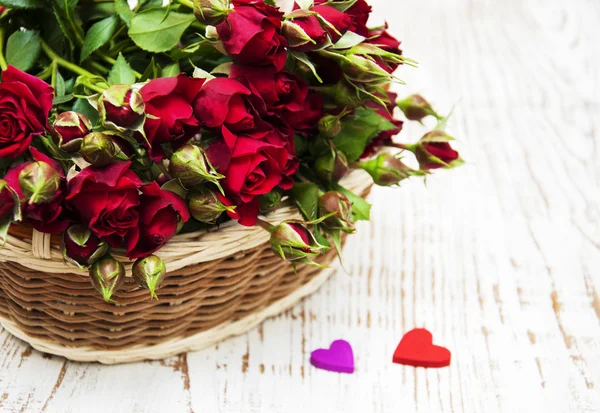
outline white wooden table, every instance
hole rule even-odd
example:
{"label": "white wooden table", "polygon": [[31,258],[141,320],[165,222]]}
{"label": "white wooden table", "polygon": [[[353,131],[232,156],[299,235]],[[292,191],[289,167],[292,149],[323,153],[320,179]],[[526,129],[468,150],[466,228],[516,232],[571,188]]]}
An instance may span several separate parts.
{"label": "white wooden table", "polygon": [[[471,164],[451,173],[437,173],[425,185],[416,179],[398,190],[376,189],[373,194],[373,223],[360,226],[360,233],[349,241],[344,256],[349,275],[339,272],[324,288],[286,313],[247,334],[201,352],[186,354],[163,361],[114,366],[76,363],[42,355],[5,332],[0,332],[0,412],[246,412],[539,412],[600,412],[600,59],[600,2],[593,0],[379,0],[373,2],[405,44],[405,53],[421,62],[421,69],[402,68],[399,74],[408,84],[401,93],[421,92],[445,111],[462,98],[450,127],[462,141],[462,153]],[[433,332],[435,342],[449,347],[453,354],[452,366],[442,369],[417,369],[391,364],[391,356],[404,331],[423,325]],[[354,375],[342,375],[316,370],[308,364],[310,351],[343,337],[354,345],[357,367]],[[405,136],[418,137],[422,130],[408,126]]]}

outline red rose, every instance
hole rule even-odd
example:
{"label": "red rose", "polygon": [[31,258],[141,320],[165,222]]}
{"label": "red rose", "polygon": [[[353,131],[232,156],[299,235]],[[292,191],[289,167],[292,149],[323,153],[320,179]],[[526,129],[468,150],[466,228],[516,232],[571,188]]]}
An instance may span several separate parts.
{"label": "red rose", "polygon": [[312,14],[307,14],[288,20],[284,22],[282,32],[287,41],[289,49],[301,52],[305,52],[313,50],[323,45],[328,40],[328,34],[317,17]]}
{"label": "red rose", "polygon": [[[450,142],[431,142],[424,145],[425,151],[429,154],[439,159],[448,164],[449,164],[459,158],[459,153],[451,147]],[[439,168],[444,166],[437,163],[426,163],[422,165],[422,169],[434,169]]]}
{"label": "red rose", "polygon": [[239,79],[248,83],[254,93],[260,96],[266,105],[267,111],[278,116],[285,121],[289,121],[302,115],[308,91],[308,85],[299,77],[291,73],[284,71],[277,71],[273,68],[233,65],[230,76]]}
{"label": "red rose", "polygon": [[264,104],[261,99],[253,95],[251,91],[237,80],[225,78],[215,78],[205,83],[197,97],[194,107],[194,111],[196,116],[205,127],[214,128],[224,127],[234,133],[251,130],[261,123],[261,118],[258,116],[257,105],[262,112]]}
{"label": "red rose", "polygon": [[383,146],[391,142],[393,137],[402,131],[403,122],[394,118],[393,115],[394,108],[396,107],[395,103],[397,98],[397,94],[390,91],[387,95],[388,102],[386,108],[373,101],[366,102],[366,106],[375,109],[379,115],[391,122],[395,127],[393,129],[381,132],[374,138],[372,140],[366,148],[361,157],[368,157],[374,154]]}
{"label": "red rose", "polygon": [[22,201],[21,207],[23,215],[38,231],[48,233],[59,233],[66,229],[70,222],[66,212],[63,207],[63,202],[65,198],[66,186],[63,170],[57,162],[32,147],[30,152],[34,160],[38,162],[43,162],[49,165],[57,171],[61,178],[61,183],[58,189],[51,199],[45,202],[37,202],[33,203],[28,201],[19,183],[19,176],[22,170],[30,164],[26,162],[9,169],[4,178],[8,184],[17,194]]}
{"label": "red rose", "polygon": [[283,68],[287,58],[286,47],[286,40],[279,32],[283,15],[276,7],[265,4],[263,0],[234,0],[234,10],[228,14],[226,20],[217,26],[217,31],[225,49],[232,59],[238,63],[263,65],[272,64],[278,69]]}
{"label": "red rose", "polygon": [[99,236],[113,246],[117,247],[121,245],[123,239],[133,228],[137,228],[139,217],[137,208],[140,204],[139,189],[142,185],[140,178],[129,169],[130,161],[112,163],[103,168],[87,167],[80,172],[69,181],[67,201],[71,210],[78,212],[82,222],[95,232]]}
{"label": "red rose", "polygon": [[352,21],[349,30],[362,36],[367,37],[368,35],[367,21],[368,21],[372,8],[365,0],[357,0],[352,6],[344,12],[351,17]]}
{"label": "red rose", "polygon": [[143,186],[140,199],[139,214],[139,225],[129,232],[125,240],[127,256],[132,259],[145,257],[158,250],[177,233],[180,223],[189,221],[190,215],[186,202],[178,195],[170,191],[162,190],[155,181]]}
{"label": "red rose", "polygon": [[[379,46],[382,50],[399,55],[402,55],[402,51],[400,47],[401,42],[391,35],[387,30],[387,23],[385,29],[379,29],[369,32],[369,38],[366,42]],[[399,65],[395,63],[385,62],[379,56],[373,56],[378,65],[391,74]]]}
{"label": "red rose", "polygon": [[316,5],[310,10],[317,13],[325,20],[333,26],[337,30],[334,30],[330,27],[325,27],[333,43],[336,43],[348,30],[352,24],[352,18],[347,14],[343,13],[332,7],[325,5]]}
{"label": "red rose", "polygon": [[297,131],[309,132],[317,129],[319,119],[323,116],[323,101],[322,96],[316,93],[310,93],[304,103],[304,109],[296,116],[289,116],[287,120],[290,126]]}
{"label": "red rose", "polygon": [[15,158],[27,150],[31,144],[33,137],[41,134],[48,130],[48,114],[52,107],[53,97],[53,88],[38,78],[23,72],[11,66],[2,72],[2,83],[0,83],[0,158]]}
{"label": "red rose", "polygon": [[15,206],[17,201],[15,197],[14,193],[6,182],[2,182],[2,186],[0,190],[0,221],[3,221],[8,218],[13,216]]}
{"label": "red rose", "polygon": [[200,130],[199,123],[194,115],[192,106],[205,80],[197,78],[192,78],[180,73],[177,77],[153,79],[140,90],[145,103],[146,113],[153,116],[147,118],[144,125],[144,130],[148,141],[151,146],[151,157],[158,163],[164,156],[162,144],[170,144],[172,150],[177,150],[188,142]]}

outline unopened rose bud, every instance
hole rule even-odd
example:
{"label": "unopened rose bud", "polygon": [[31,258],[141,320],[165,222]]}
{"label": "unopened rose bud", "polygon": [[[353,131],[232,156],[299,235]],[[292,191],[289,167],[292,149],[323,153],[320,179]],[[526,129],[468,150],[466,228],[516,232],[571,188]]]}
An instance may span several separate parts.
{"label": "unopened rose bud", "polygon": [[230,10],[229,0],[193,0],[194,6],[194,13],[197,20],[202,24],[215,26],[225,20],[226,17]]}
{"label": "unopened rose bud", "polygon": [[421,122],[425,117],[429,116],[433,116],[439,119],[440,117],[433,109],[429,102],[427,101],[421,96],[417,94],[415,94],[397,102],[398,107],[400,108],[408,120]]}
{"label": "unopened rose bud", "polygon": [[452,168],[461,165],[463,162],[458,152],[451,147],[450,142],[455,139],[448,135],[443,131],[439,130],[435,130],[424,135],[418,143],[414,147],[414,152],[422,170],[428,170],[440,168]]}
{"label": "unopened rose bud", "polygon": [[336,136],[340,133],[342,129],[342,125],[341,121],[340,116],[330,115],[324,115],[319,121],[318,126],[319,132],[328,137],[332,138]]}
{"label": "unopened rose bud", "polygon": [[166,273],[166,267],[164,261],[159,257],[155,255],[148,255],[150,256],[136,260],[132,268],[132,277],[138,284],[141,287],[149,290],[152,298],[158,299],[156,292],[160,287]]}
{"label": "unopened rose bud", "polygon": [[127,85],[114,85],[103,92],[98,101],[98,110],[102,123],[106,126],[113,126],[126,129],[134,127],[137,122],[141,121],[145,110],[145,104],[140,92]]}
{"label": "unopened rose bud", "polygon": [[105,257],[94,263],[89,270],[89,274],[90,280],[94,288],[102,297],[107,302],[112,302],[112,297],[117,290],[122,286],[126,279],[125,269],[122,263],[111,257]]}
{"label": "unopened rose bud", "polygon": [[223,176],[218,174],[211,165],[204,150],[197,146],[193,145],[186,145],[174,153],[170,159],[169,170],[172,176],[178,179],[185,188],[193,188],[205,182],[210,182],[217,183]]}
{"label": "unopened rose bud", "polygon": [[314,236],[304,224],[297,222],[284,221],[271,229],[271,235],[270,240],[271,246],[274,252],[285,260],[294,263],[300,262],[305,263],[312,263],[311,258],[320,254],[323,246],[319,245]]}
{"label": "unopened rose bud", "polygon": [[59,139],[58,144],[59,148],[69,153],[74,153],[79,151],[82,143],[83,137],[92,131],[92,126],[90,120],[85,115],[72,111],[68,111],[58,115],[54,123],[54,127]]}
{"label": "unopened rose bud", "polygon": [[281,203],[282,197],[282,191],[277,188],[266,194],[259,196],[259,201],[260,211],[263,215],[274,211],[278,208]]}
{"label": "unopened rose bud", "polygon": [[15,217],[15,208],[19,208],[19,202],[18,195],[8,184],[4,179],[0,179],[0,221],[4,222],[5,220],[9,219],[12,221]]}
{"label": "unopened rose bud", "polygon": [[390,186],[399,184],[400,181],[415,175],[420,175],[419,171],[415,171],[403,164],[400,160],[390,153],[384,152],[376,157],[366,161],[360,162],[359,167],[369,173],[373,179],[374,183],[381,186]]}
{"label": "unopened rose bud", "polygon": [[58,171],[48,163],[40,161],[30,163],[19,173],[18,182],[23,193],[29,200],[29,204],[37,204],[50,202],[58,192],[61,182],[61,177]]}
{"label": "unopened rose bud", "polygon": [[377,85],[390,82],[391,79],[390,74],[381,67],[375,62],[365,57],[358,55],[348,55],[345,59],[340,61],[340,66],[349,79],[356,82]]}
{"label": "unopened rose bud", "polygon": [[214,224],[224,211],[232,211],[235,208],[224,205],[219,199],[216,193],[207,189],[204,189],[200,191],[192,193],[189,200],[189,206],[190,214],[198,221],[209,224]]}
{"label": "unopened rose bud", "polygon": [[[306,32],[300,23],[300,21],[297,22],[285,20],[282,25],[282,34],[286,39],[290,48],[300,51],[308,51],[315,47],[317,42],[310,37]],[[317,25],[326,38],[326,32],[320,27],[320,23],[313,17],[315,20]]]}
{"label": "unopened rose bud", "polygon": [[89,266],[105,255],[108,250],[108,244],[102,240],[88,228],[81,225],[73,225],[63,232],[62,244],[63,256],[67,261],[79,266]]}
{"label": "unopened rose bud", "polygon": [[317,175],[322,181],[336,183],[349,172],[348,160],[344,154],[336,150],[331,150],[319,157],[315,163],[315,170]]}
{"label": "unopened rose bud", "polygon": [[119,150],[119,149],[109,135],[99,132],[92,132],[84,137],[82,143],[80,150],[81,156],[89,163],[96,167],[103,167],[116,160]]}
{"label": "unopened rose bud", "polygon": [[321,217],[330,216],[324,220],[321,225],[327,229],[332,230],[341,230],[348,233],[354,233],[356,230],[351,218],[352,209],[352,205],[345,195],[336,191],[329,191],[320,197],[319,202],[319,211]]}

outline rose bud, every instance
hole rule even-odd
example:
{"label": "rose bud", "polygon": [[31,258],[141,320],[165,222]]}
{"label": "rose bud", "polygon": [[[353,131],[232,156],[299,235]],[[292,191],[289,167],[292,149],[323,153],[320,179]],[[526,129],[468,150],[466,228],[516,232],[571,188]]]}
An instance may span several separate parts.
{"label": "rose bud", "polygon": [[294,20],[294,21],[287,20],[282,23],[282,33],[288,43],[288,47],[297,51],[304,52],[312,50],[323,44],[327,39],[327,33],[323,28],[317,18],[313,15],[307,15],[306,17]]}
{"label": "rose bud", "polygon": [[373,179],[374,183],[381,186],[390,186],[399,184],[400,181],[415,175],[423,175],[419,171],[415,171],[403,164],[400,160],[390,153],[384,152],[374,158],[366,161],[359,162],[359,167],[369,173]]}
{"label": "rose bud", "polygon": [[108,250],[108,244],[103,241],[88,228],[82,225],[73,225],[63,232],[62,245],[63,256],[65,260],[79,266],[89,266],[105,255]]}
{"label": "rose bud", "polygon": [[231,10],[229,6],[229,0],[193,0],[194,6],[194,13],[197,20],[202,24],[215,26],[225,20],[226,16]]}
{"label": "rose bud", "polygon": [[72,111],[68,111],[58,115],[54,123],[54,127],[59,139],[58,146],[63,150],[69,153],[74,153],[79,151],[82,143],[83,137],[92,131],[92,126],[90,120],[85,115]]}
{"label": "rose bud", "polygon": [[299,262],[303,263],[314,264],[311,258],[319,255],[324,247],[317,242],[314,236],[303,223],[292,221],[284,221],[278,225],[270,228],[271,235],[270,239],[271,247],[274,252],[285,260],[290,262],[294,265]]}
{"label": "rose bud", "polygon": [[398,107],[400,108],[408,120],[421,122],[425,117],[429,116],[433,116],[439,119],[441,118],[433,109],[428,101],[426,101],[421,95],[415,94],[397,102]]}
{"label": "rose bud", "polygon": [[414,152],[422,170],[428,170],[440,168],[451,168],[462,165],[464,162],[460,157],[459,153],[451,147],[450,142],[455,139],[440,130],[435,130],[424,135],[418,143],[414,147]]}
{"label": "rose bud", "polygon": [[103,92],[98,101],[98,111],[103,125],[116,127],[117,129],[124,128],[126,129],[134,127],[136,123],[142,120],[145,109],[144,101],[140,92],[127,85],[114,85]]}
{"label": "rose bud", "polygon": [[[20,219],[19,215],[20,209],[20,205],[18,195],[8,184],[4,179],[0,179],[0,222],[10,218],[10,221]],[[17,210],[14,208],[19,208]]]}
{"label": "rose bud", "polygon": [[322,226],[329,230],[341,230],[348,233],[354,233],[356,230],[351,219],[352,205],[345,195],[336,191],[329,191],[320,197],[319,202],[319,211],[321,217],[329,216],[322,222]]}
{"label": "rose bud", "polygon": [[236,208],[233,206],[226,206],[220,201],[216,193],[207,189],[203,189],[201,191],[193,193],[190,197],[188,204],[191,216],[202,223],[214,224],[224,211],[232,211]]}
{"label": "rose bud", "polygon": [[185,188],[192,188],[208,181],[219,185],[218,180],[224,177],[217,173],[211,164],[204,150],[197,146],[188,144],[184,146],[175,152],[170,159],[169,170],[172,176],[178,179]]}
{"label": "rose bud", "polygon": [[390,74],[382,68],[375,62],[367,58],[357,54],[346,55],[344,60],[340,60],[340,66],[349,79],[356,82],[377,85],[390,82],[391,78]]}
{"label": "rose bud", "polygon": [[166,267],[164,261],[156,255],[150,255],[146,257],[137,259],[132,268],[132,276],[139,286],[149,290],[152,298],[158,299],[156,292],[160,287],[166,273]]}
{"label": "rose bud", "polygon": [[334,149],[320,156],[315,163],[315,170],[318,177],[323,181],[336,183],[349,172],[348,160],[344,154]]}
{"label": "rose bud", "polygon": [[319,120],[318,127],[319,132],[324,135],[328,137],[332,138],[336,136],[341,132],[342,128],[341,117],[334,115],[325,115]]}
{"label": "rose bud", "polygon": [[61,177],[59,173],[54,167],[47,163],[42,161],[31,162],[21,170],[18,176],[18,183],[23,193],[29,200],[29,204],[39,204],[49,202],[55,197],[60,188],[61,182]]}
{"label": "rose bud", "polygon": [[90,280],[94,288],[102,297],[108,303],[112,302],[111,296],[122,286],[126,278],[124,265],[121,262],[109,256],[96,261],[92,266],[89,271]]}
{"label": "rose bud", "polygon": [[119,149],[109,135],[99,132],[92,132],[84,137],[81,145],[80,152],[81,156],[89,163],[96,167],[103,167],[115,161],[118,155]]}
{"label": "rose bud", "polygon": [[260,196],[259,197],[260,213],[265,214],[275,211],[281,203],[282,197],[282,191],[276,187],[275,189],[268,193]]}

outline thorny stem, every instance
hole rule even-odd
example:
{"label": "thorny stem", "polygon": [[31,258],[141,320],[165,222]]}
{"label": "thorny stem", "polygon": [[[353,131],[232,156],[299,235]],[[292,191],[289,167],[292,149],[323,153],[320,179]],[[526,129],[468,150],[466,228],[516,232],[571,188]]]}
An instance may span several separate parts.
{"label": "thorny stem", "polygon": [[7,69],[8,66],[6,61],[4,55],[3,47],[4,43],[5,28],[4,27],[0,27],[0,67],[3,71]]}

